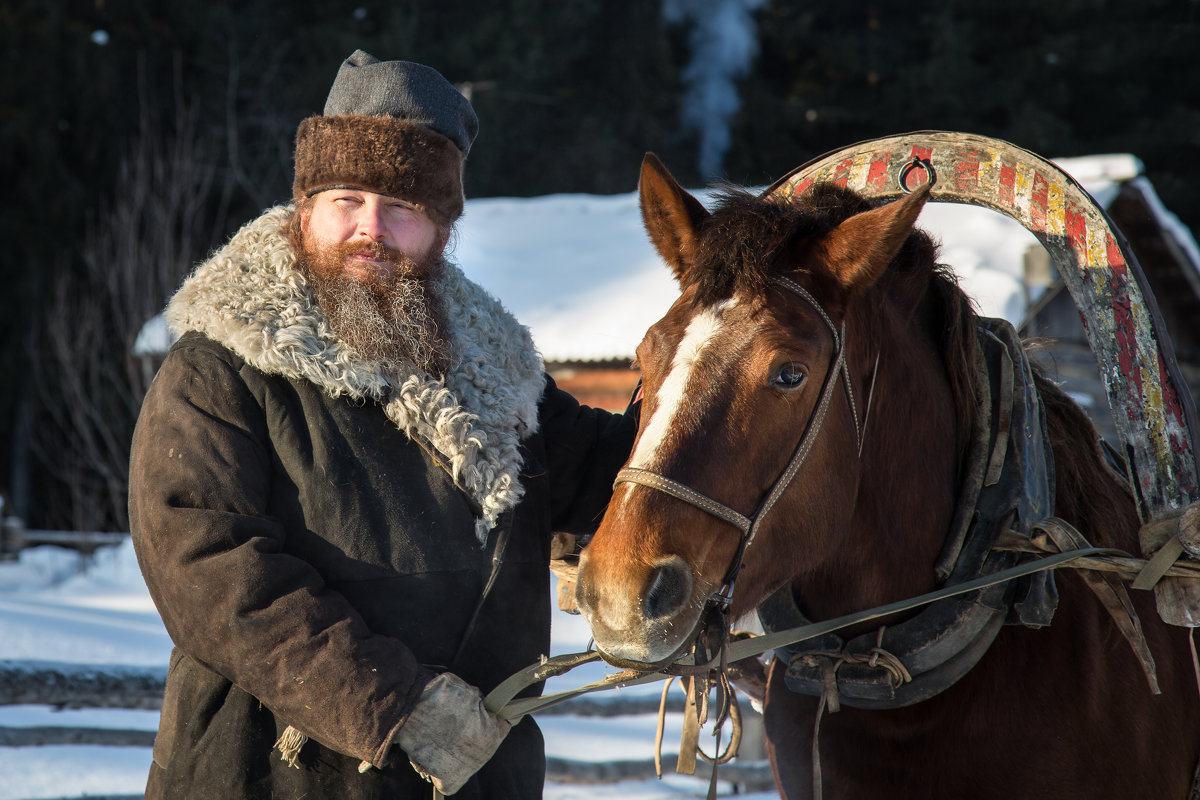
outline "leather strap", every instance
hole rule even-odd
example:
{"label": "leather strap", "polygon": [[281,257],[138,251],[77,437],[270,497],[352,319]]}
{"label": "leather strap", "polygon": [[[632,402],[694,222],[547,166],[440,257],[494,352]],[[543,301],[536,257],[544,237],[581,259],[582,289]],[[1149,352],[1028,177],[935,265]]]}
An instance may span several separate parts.
{"label": "leather strap", "polygon": [[[727,663],[758,657],[772,650],[885,616],[913,609],[938,600],[982,589],[1026,576],[1068,565],[1075,561],[1103,556],[1131,559],[1127,553],[1111,549],[1091,547],[1048,556],[980,578],[900,601],[831,619],[758,636],[729,642],[724,650]],[[539,697],[515,698],[524,688],[552,677],[560,676],[579,666],[602,658],[597,651],[561,655],[537,662],[509,677],[485,697],[485,708],[514,723],[524,716],[588,693],[655,682],[672,677],[668,672],[628,669],[577,688]],[[684,658],[681,666],[695,667]]]}
{"label": "leather strap", "polygon": [[627,467],[619,470],[613,486],[623,482],[628,482],[647,486],[680,499],[736,527],[744,534],[749,532],[753,520],[728,507],[678,482],[657,473],[644,469]]}

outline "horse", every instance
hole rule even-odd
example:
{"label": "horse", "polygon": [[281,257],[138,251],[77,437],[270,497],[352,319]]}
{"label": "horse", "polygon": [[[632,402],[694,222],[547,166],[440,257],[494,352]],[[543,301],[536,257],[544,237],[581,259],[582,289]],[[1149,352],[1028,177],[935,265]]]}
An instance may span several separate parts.
{"label": "horse", "polygon": [[[642,383],[639,433],[605,514],[580,559],[575,599],[601,653],[615,664],[663,665],[698,638],[716,598],[736,621],[759,608],[789,606],[807,620],[826,620],[929,592],[945,584],[948,531],[977,524],[980,513],[959,506],[981,418],[981,351],[998,346],[948,267],[938,264],[936,243],[914,224],[930,193],[928,184],[890,203],[874,203],[845,188],[823,183],[790,200],[726,187],[709,210],[679,185],[657,156],[646,154],[638,186],[645,231],[681,287],[677,301],[648,331],[635,352]],[[1186,630],[1160,621],[1150,592],[1132,593],[1145,644],[1156,658],[1158,694],[1152,692],[1153,669],[1138,657],[1078,570],[1059,570],[1048,580],[1007,583],[996,611],[953,673],[898,701],[830,697],[852,666],[778,650],[768,664],[762,709],[769,756],[778,791],[785,798],[1114,798],[1187,798],[1200,752],[1200,705]],[[1092,545],[1137,553],[1139,520],[1128,479],[1079,406],[1037,367],[1027,367],[1031,402],[1022,426],[1043,431],[1049,508],[1033,509],[1082,533]],[[843,636],[880,642],[919,611],[856,625]],[[1041,609],[1022,618],[1018,612],[1022,600]]]}

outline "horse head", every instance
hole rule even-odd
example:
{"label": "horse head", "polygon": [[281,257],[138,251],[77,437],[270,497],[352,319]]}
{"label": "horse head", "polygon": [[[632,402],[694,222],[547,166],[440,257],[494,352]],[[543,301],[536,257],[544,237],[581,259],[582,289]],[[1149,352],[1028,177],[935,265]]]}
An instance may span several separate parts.
{"label": "horse head", "polygon": [[[897,300],[880,289],[901,262],[933,262],[933,245],[912,227],[928,196],[928,185],[878,208],[848,190],[822,185],[796,201],[726,190],[711,212],[679,186],[657,157],[646,155],[638,187],[645,227],[659,255],[673,271],[682,292],[665,316],[650,328],[636,351],[644,388],[640,432],[601,525],[582,556],[576,599],[603,654],[618,659],[652,663],[668,659],[693,639],[710,598],[737,580],[731,608],[735,619],[792,579],[815,588],[812,612],[818,615],[912,590],[885,562],[907,548],[929,564],[945,529],[944,512],[920,509],[927,498],[901,497],[900,502],[914,507],[913,523],[937,526],[931,544],[905,543],[879,494],[917,492],[901,478],[864,493],[864,477],[888,458],[890,473],[911,471],[939,486],[953,486],[954,444],[914,453],[897,448],[895,427],[912,424],[888,383],[928,378],[926,417],[953,420],[953,401],[934,347],[906,347],[903,337],[919,342],[922,332],[905,332],[922,319],[925,284]],[[852,590],[845,573],[860,570]],[[873,559],[874,573],[861,573]]]}

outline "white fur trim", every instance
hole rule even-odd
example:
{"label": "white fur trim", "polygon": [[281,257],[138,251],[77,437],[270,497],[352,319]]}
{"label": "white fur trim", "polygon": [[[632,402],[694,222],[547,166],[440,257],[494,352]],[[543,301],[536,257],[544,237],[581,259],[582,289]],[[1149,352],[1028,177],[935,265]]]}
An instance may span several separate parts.
{"label": "white fur trim", "polygon": [[335,338],[322,311],[316,306],[281,228],[292,210],[288,205],[271,209],[239,230],[229,243],[196,269],[170,301],[165,316],[174,335],[195,329],[222,344],[265,373],[310,381],[335,396],[382,402],[385,413],[409,438],[419,437],[444,457],[454,480],[484,509],[476,531],[482,542],[501,514],[517,505],[524,493],[519,477],[522,462],[519,443],[538,429],[537,405],[544,388],[543,363],[528,332],[494,297],[466,278],[457,266],[447,261],[445,275],[433,287],[444,300],[456,364],[443,379],[422,373],[388,374],[376,363],[362,360]]}

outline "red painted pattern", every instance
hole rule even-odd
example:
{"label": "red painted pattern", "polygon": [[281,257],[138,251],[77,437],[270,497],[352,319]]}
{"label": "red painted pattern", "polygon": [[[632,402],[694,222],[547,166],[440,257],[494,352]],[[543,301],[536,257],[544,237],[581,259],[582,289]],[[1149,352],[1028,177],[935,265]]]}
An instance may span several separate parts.
{"label": "red painted pattern", "polygon": [[1012,209],[1014,205],[1016,176],[1017,171],[1015,165],[1009,164],[1001,167],[999,179],[999,197],[1000,203],[1003,207]]}
{"label": "red painted pattern", "polygon": [[807,192],[813,183],[813,177],[807,177],[797,183],[793,184],[790,196],[793,197],[801,195]]}
{"label": "red painted pattern", "polygon": [[866,180],[866,186],[878,190],[885,190],[887,186],[892,154],[888,153],[879,156],[872,162],[869,168]]}
{"label": "red painted pattern", "polygon": [[1047,212],[1049,189],[1049,184],[1043,174],[1035,171],[1033,179],[1033,188],[1031,196],[1030,213],[1030,221],[1035,232],[1045,232],[1047,227]]}
{"label": "red painted pattern", "polygon": [[[1111,233],[1109,231],[1106,235],[1106,253],[1109,263],[1115,267],[1119,266],[1123,268],[1127,266],[1122,252]],[[1125,275],[1125,270],[1121,269],[1121,274]]]}
{"label": "red painted pattern", "polygon": [[836,166],[831,182],[837,185],[845,187],[848,183],[849,179],[850,171],[854,163],[854,158],[847,158],[838,163]]}
{"label": "red painted pattern", "polygon": [[[911,170],[905,178],[904,184],[906,189],[910,191],[915,189],[930,179],[924,168],[922,168],[919,173],[917,169]],[[932,147],[926,147],[914,146],[911,151],[909,160],[918,159],[932,163]]]}
{"label": "red painted pattern", "polygon": [[1113,315],[1113,330],[1119,367],[1122,375],[1126,376],[1128,382],[1125,387],[1126,394],[1134,400],[1127,409],[1128,416],[1131,422],[1140,423],[1140,410],[1144,403],[1143,378],[1132,308],[1128,294],[1127,282],[1129,278],[1123,257],[1119,263],[1113,263],[1110,259],[1107,283]]}
{"label": "red painted pattern", "polygon": [[973,190],[978,186],[980,161],[977,151],[970,151],[964,155],[962,159],[955,163],[953,179],[956,190],[965,192]]}
{"label": "red painted pattern", "polygon": [[[1163,402],[1163,412],[1175,425],[1181,428],[1185,425],[1184,413],[1174,386],[1169,379],[1168,369],[1165,360],[1162,355],[1161,349],[1156,348],[1157,362],[1157,367],[1161,380],[1161,386]],[[1178,437],[1172,437],[1172,448],[1174,449]]]}
{"label": "red painted pattern", "polygon": [[1069,247],[1079,255],[1079,263],[1086,264],[1087,260],[1087,226],[1085,213],[1079,210],[1075,204],[1071,203],[1064,209],[1064,224],[1065,234]]}

